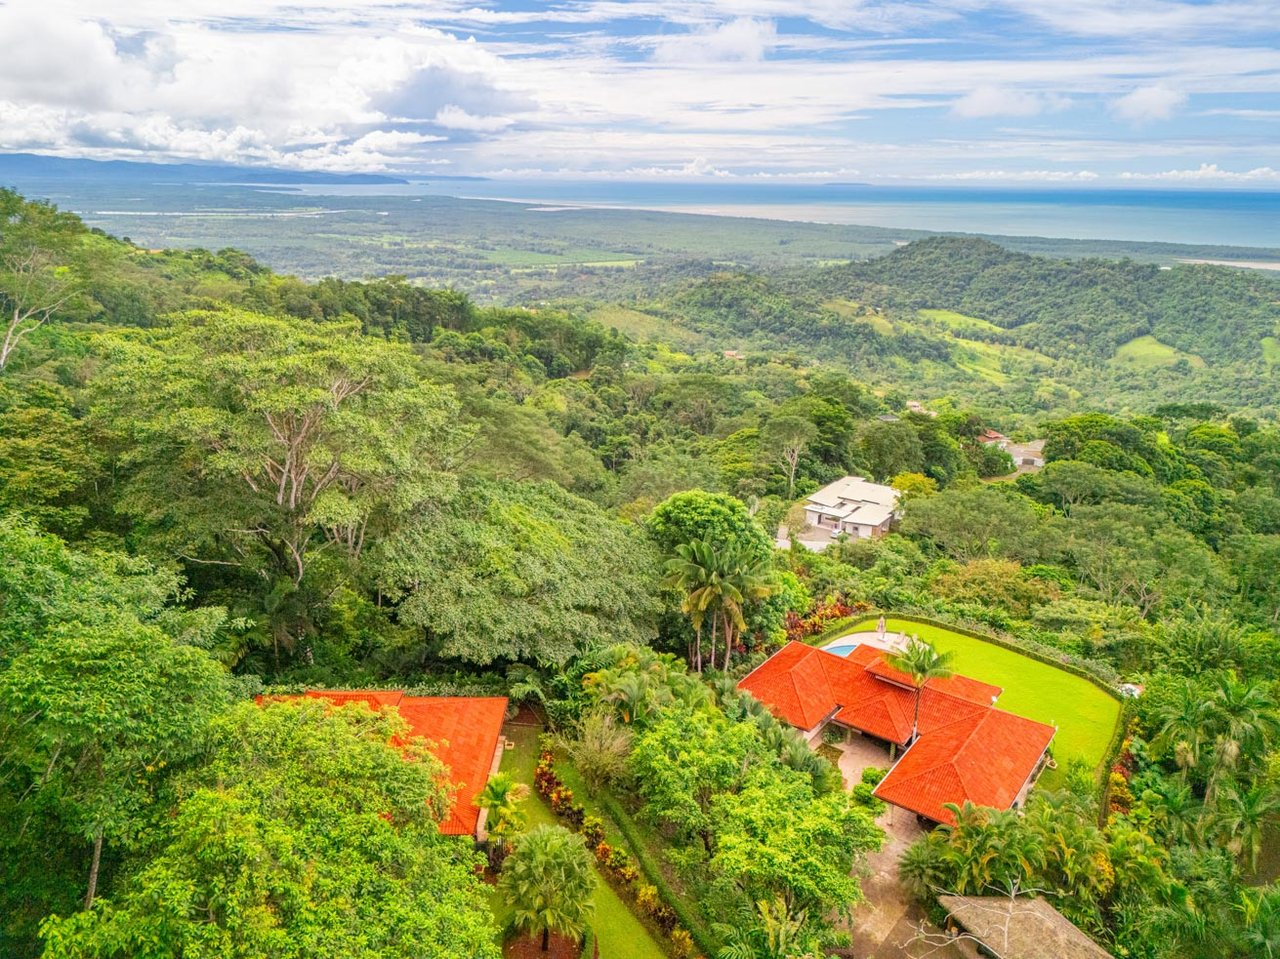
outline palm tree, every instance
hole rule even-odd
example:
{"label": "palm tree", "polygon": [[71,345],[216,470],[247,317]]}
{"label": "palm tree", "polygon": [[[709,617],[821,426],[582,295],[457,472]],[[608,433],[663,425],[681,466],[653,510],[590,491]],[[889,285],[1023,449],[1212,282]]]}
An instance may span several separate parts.
{"label": "palm tree", "polygon": [[735,637],[745,626],[744,611],[749,604],[765,599],[778,589],[777,578],[770,558],[754,556],[734,543],[719,554],[719,568],[721,583],[719,607],[726,647],[723,668],[728,669]]}
{"label": "palm tree", "polygon": [[479,808],[486,811],[486,827],[491,843],[491,865],[498,866],[507,853],[510,845],[510,837],[518,832],[523,826],[523,814],[519,807],[529,793],[528,785],[514,781],[509,773],[497,772],[490,777],[475,802]]}
{"label": "palm tree", "polygon": [[1273,787],[1257,784],[1245,791],[1232,790],[1227,792],[1220,798],[1217,811],[1214,817],[1216,828],[1226,841],[1227,846],[1231,852],[1246,861],[1251,871],[1256,871],[1257,863],[1261,850],[1265,826],[1280,813],[1280,795]]}
{"label": "palm tree", "polygon": [[541,947],[544,952],[549,949],[551,932],[556,932],[577,938],[583,935],[593,910],[592,898],[595,882],[591,857],[580,838],[562,826],[544,825],[532,830],[521,837],[504,865],[498,887],[514,908],[514,924],[517,929],[530,935],[541,935]]}
{"label": "palm tree", "polygon": [[1229,675],[1221,678],[1208,701],[1209,723],[1214,735],[1235,744],[1233,763],[1241,759],[1250,764],[1261,757],[1280,734],[1280,719],[1266,687],[1260,682],[1243,683]]}
{"label": "palm tree", "polygon": [[1199,766],[1202,748],[1205,741],[1209,706],[1205,698],[1194,684],[1188,682],[1183,684],[1175,700],[1159,709],[1156,714],[1158,729],[1152,743],[1158,755],[1172,752],[1175,762],[1184,778],[1189,771]]}
{"label": "palm tree", "polygon": [[1143,804],[1149,808],[1156,834],[1168,841],[1177,844],[1192,844],[1202,833],[1196,827],[1199,819],[1200,805],[1196,800],[1189,786],[1184,782],[1170,778],[1159,778],[1153,786],[1142,793],[1141,798]]}
{"label": "palm tree", "polygon": [[755,905],[755,913],[745,909],[739,922],[734,924],[716,923],[714,927],[717,933],[727,944],[718,952],[718,959],[816,959],[825,954],[817,945],[816,938],[807,929],[807,910],[792,913],[783,897],[778,896],[771,900],[758,900]]}
{"label": "palm tree", "polygon": [[923,688],[931,679],[944,679],[954,674],[951,665],[954,654],[938,652],[933,646],[913,635],[905,650],[888,657],[889,664],[910,676],[915,690],[914,714],[913,719],[912,742],[917,738],[920,703]]}
{"label": "palm tree", "polygon": [[[695,632],[695,647],[690,658],[695,671],[702,672],[702,631],[706,615],[712,615],[713,630],[721,596],[718,560],[711,544],[704,540],[696,540],[689,543],[678,544],[675,548],[675,556],[666,563],[663,585],[684,592],[680,611],[689,617]],[[713,631],[713,660],[714,656],[714,635]]]}
{"label": "palm tree", "polygon": [[599,701],[614,705],[625,724],[645,719],[654,706],[661,705],[671,698],[671,691],[659,681],[655,682],[652,672],[621,668],[604,668],[588,675],[584,680],[584,685],[594,691]]}

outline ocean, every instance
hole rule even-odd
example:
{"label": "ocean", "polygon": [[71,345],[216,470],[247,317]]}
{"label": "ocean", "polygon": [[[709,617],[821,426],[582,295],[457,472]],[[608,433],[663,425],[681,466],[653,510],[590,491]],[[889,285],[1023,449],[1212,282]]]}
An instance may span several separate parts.
{"label": "ocean", "polygon": [[296,191],[312,195],[409,196],[426,194],[576,206],[613,207],[980,234],[1280,248],[1280,191],[1064,188],[1027,190],[960,187],[890,187],[855,184],[753,184],[712,181],[707,183],[540,180],[459,180],[416,181],[407,185],[304,185]]}

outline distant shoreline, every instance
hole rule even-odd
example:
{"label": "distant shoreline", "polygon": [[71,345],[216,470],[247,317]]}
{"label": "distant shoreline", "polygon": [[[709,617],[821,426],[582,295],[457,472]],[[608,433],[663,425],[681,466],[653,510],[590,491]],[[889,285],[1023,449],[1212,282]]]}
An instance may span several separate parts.
{"label": "distant shoreline", "polygon": [[1224,266],[1241,268],[1280,271],[1280,261],[1272,260],[1244,260],[1236,259],[1232,260],[1199,258],[1187,258],[1180,261],[1191,264],[1200,264]]}

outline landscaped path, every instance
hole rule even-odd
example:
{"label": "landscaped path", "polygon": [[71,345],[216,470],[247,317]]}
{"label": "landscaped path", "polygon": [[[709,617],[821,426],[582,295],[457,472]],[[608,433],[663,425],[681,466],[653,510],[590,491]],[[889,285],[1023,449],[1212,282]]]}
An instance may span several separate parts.
{"label": "landscaped path", "polygon": [[[592,922],[602,959],[667,959],[667,954],[598,871],[594,898],[595,914]],[[521,806],[528,827],[560,823],[545,802],[533,789],[533,775],[538,755],[538,735],[544,731],[541,727],[508,723],[502,733],[516,745],[502,757],[501,770],[510,773],[515,780],[529,785],[531,793]],[[510,911],[495,890],[491,890],[490,899],[499,926],[508,922]]]}
{"label": "landscaped path", "polygon": [[898,864],[905,850],[925,834],[911,813],[890,806],[876,821],[886,831],[886,841],[881,850],[868,856],[867,864],[870,874],[862,879],[862,885],[866,901],[855,909],[853,916],[852,939],[849,955],[863,959],[960,959],[968,955],[953,945],[940,946],[914,940],[921,922],[935,937],[940,931],[928,924],[922,908],[905,892],[898,873]]}
{"label": "landscaped path", "polygon": [[[1102,765],[1120,717],[1121,703],[1084,678],[999,645],[970,637],[941,627],[888,618],[885,639],[892,641],[904,630],[908,637],[916,635],[942,652],[953,653],[953,669],[960,674],[1003,688],[997,705],[1005,711],[1059,727],[1051,749],[1060,769],[1045,771],[1042,784],[1051,788],[1059,784],[1066,762],[1077,757],[1096,769]],[[866,629],[875,622],[874,618],[855,624],[853,631],[825,645],[832,651],[846,653],[849,648],[870,638],[883,647],[874,630]]]}

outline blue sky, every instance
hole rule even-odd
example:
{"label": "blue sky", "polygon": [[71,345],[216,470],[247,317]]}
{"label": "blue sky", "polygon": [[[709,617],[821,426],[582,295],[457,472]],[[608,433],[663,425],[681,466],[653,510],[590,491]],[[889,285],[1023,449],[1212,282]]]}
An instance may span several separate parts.
{"label": "blue sky", "polygon": [[1251,186],[1280,188],[1280,4],[1275,0],[914,0],[888,3],[875,0],[431,0],[354,0],[341,4],[265,0],[0,0],[0,148],[103,158],[208,160],[343,171],[372,170],[524,177],[916,183]]}

